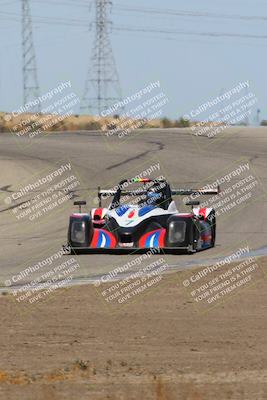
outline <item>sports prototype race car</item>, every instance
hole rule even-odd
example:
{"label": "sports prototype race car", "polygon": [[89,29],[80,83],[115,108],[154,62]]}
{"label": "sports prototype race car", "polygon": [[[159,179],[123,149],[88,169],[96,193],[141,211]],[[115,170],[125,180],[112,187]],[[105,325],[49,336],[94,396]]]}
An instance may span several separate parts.
{"label": "sports prototype race car", "polygon": [[[180,195],[194,195],[194,198],[203,195],[215,195],[219,193],[219,187],[215,189],[177,189],[171,190],[169,183],[163,179],[134,178],[136,179],[122,180],[114,190],[102,190],[98,187],[98,197],[99,207],[92,209],[90,213],[83,213],[81,209],[86,205],[86,201],[77,201],[73,204],[79,207],[79,213],[73,213],[70,217],[68,233],[68,243],[66,247],[71,253],[92,252],[96,253],[113,252],[146,251],[152,249],[160,249],[164,252],[173,253],[180,251],[192,253],[215,246],[216,228],[215,210],[211,208],[201,208],[199,201],[190,201],[185,204],[191,208],[187,212],[179,213],[173,200],[173,196]],[[114,196],[108,208],[102,207],[102,200]],[[131,184],[138,184],[137,188],[127,190]],[[126,202],[130,200],[130,205]]]}

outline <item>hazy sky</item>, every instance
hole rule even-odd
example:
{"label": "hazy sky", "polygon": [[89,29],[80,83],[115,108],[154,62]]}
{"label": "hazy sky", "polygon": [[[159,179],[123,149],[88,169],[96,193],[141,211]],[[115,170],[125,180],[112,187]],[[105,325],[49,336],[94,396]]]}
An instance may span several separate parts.
{"label": "hazy sky", "polygon": [[[159,79],[164,90],[170,101],[164,111],[167,116],[177,118],[209,99],[220,94],[222,89],[228,90],[239,82],[249,80],[252,88],[259,100],[257,107],[261,109],[261,119],[267,119],[266,55],[267,35],[267,0],[164,0],[114,0],[112,19],[115,26],[126,26],[204,33],[205,32],[248,35],[266,35],[266,38],[230,37],[217,37],[116,31],[112,32],[112,42],[124,96],[132,94],[150,82]],[[77,95],[82,96],[94,35],[86,26],[94,17],[94,10],[89,8],[90,1],[82,0],[31,0],[35,49],[37,58],[39,80],[42,94],[62,81],[70,79]],[[7,111],[20,107],[22,103],[21,11],[21,0],[0,0],[1,61],[0,66],[0,110]],[[121,10],[119,7],[147,8],[205,13],[213,14],[213,16],[184,16],[152,14]],[[243,19],[239,16],[254,16],[259,18]],[[59,18],[59,23],[51,23],[52,18]],[[44,23],[40,23],[39,16],[43,18]]]}

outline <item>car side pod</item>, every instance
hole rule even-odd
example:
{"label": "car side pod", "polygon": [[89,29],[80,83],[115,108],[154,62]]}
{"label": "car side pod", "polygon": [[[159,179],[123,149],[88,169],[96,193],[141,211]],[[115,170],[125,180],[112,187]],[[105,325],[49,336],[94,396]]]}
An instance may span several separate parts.
{"label": "car side pod", "polygon": [[86,248],[90,245],[93,235],[93,225],[92,220],[90,215],[88,214],[77,213],[70,216],[68,232],[68,245],[72,248]]}
{"label": "car side pod", "polygon": [[193,213],[186,213],[180,214],[170,216],[167,222],[167,230],[166,243],[167,247],[168,247],[186,250],[191,253],[196,251],[196,239],[197,233],[195,228],[194,217]]}

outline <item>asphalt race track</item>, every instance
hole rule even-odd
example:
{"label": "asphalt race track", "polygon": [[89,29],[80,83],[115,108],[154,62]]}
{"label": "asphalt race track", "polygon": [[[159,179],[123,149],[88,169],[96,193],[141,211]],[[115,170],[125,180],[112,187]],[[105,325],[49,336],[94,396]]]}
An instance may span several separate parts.
{"label": "asphalt race track", "polygon": [[[240,165],[249,165],[240,177],[231,175],[231,185],[247,178],[246,184],[254,182],[244,193],[251,191],[250,195],[225,211],[218,217],[217,236],[217,243],[214,249],[191,255],[163,255],[170,268],[186,268],[192,264],[200,264],[210,259],[216,259],[248,244],[250,250],[262,248],[267,245],[267,128],[234,127],[227,130],[226,134],[219,138],[195,137],[187,129],[150,130],[138,131],[123,139],[108,137],[101,133],[95,132],[55,133],[35,138],[30,142],[22,137],[16,138],[10,134],[0,133],[0,257],[1,261],[0,278],[1,286],[5,287],[4,282],[27,267],[48,257],[59,250],[66,241],[69,214],[75,209],[72,204],[74,200],[69,200],[31,222],[26,218],[17,219],[14,211],[16,205],[21,204],[26,198],[10,200],[11,196],[22,188],[64,165],[69,163],[79,181],[80,185],[73,190],[74,199],[84,199],[96,206],[94,201],[98,185],[104,188],[112,188],[124,177],[130,178],[154,168],[152,176],[164,175],[173,187],[189,188],[214,182],[218,178],[237,170]],[[102,255],[81,255],[77,257],[80,267],[75,273],[75,278],[93,279],[130,260],[134,256]],[[26,192],[28,197],[35,197],[39,189]],[[181,199],[177,199],[178,209],[184,208]],[[220,189],[224,190],[226,184],[222,184]],[[244,183],[240,183],[239,188],[244,187]],[[155,259],[163,256],[155,255]]]}

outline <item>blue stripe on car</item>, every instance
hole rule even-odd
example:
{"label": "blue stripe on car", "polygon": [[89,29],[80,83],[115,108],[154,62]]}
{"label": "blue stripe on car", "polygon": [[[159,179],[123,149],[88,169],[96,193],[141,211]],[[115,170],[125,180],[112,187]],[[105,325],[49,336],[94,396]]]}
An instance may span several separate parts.
{"label": "blue stripe on car", "polygon": [[145,246],[149,248],[150,247],[150,243],[151,239],[153,236],[154,234],[155,236],[153,243],[153,247],[159,247],[159,238],[161,231],[157,231],[159,232],[152,232],[147,238],[145,244]]}
{"label": "blue stripe on car", "polygon": [[104,234],[106,238],[106,242],[105,247],[109,248],[111,243],[111,241],[110,236],[106,233],[104,233]]}
{"label": "blue stripe on car", "polygon": [[103,232],[99,231],[98,239],[96,247],[99,248],[101,244],[102,240],[102,233]]}
{"label": "blue stripe on car", "polygon": [[148,205],[143,207],[139,210],[138,214],[140,218],[141,217],[148,213],[149,212],[156,208],[156,207],[152,205]]}
{"label": "blue stripe on car", "polygon": [[101,247],[101,243],[102,243],[104,236],[106,240],[106,241],[105,245],[102,247],[107,248],[109,248],[111,243],[111,240],[108,234],[107,233],[100,230],[99,233],[97,245],[96,247],[99,248]]}
{"label": "blue stripe on car", "polygon": [[126,205],[122,206],[121,206],[118,208],[116,210],[117,215],[121,217],[122,216],[128,211],[130,207]]}

